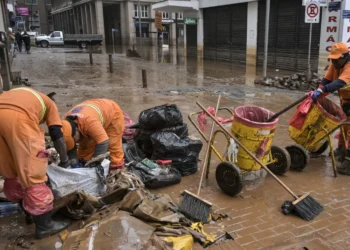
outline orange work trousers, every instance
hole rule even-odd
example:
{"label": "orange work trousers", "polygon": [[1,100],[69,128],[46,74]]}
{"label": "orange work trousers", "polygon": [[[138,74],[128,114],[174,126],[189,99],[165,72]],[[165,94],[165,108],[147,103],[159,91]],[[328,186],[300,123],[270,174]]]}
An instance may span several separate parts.
{"label": "orange work trousers", "polygon": [[[125,125],[124,117],[122,112],[118,112],[115,116],[110,125],[106,128],[106,132],[109,138],[109,148],[111,163],[111,168],[113,168],[113,165],[118,166],[122,165],[124,161],[124,152],[122,146],[122,138]],[[91,139],[86,137],[82,137],[79,142],[78,155],[79,158],[83,158],[85,160],[90,160],[95,152],[96,143]]]}
{"label": "orange work trousers", "polygon": [[[38,124],[27,116],[27,114],[17,111],[9,109],[0,109],[0,173],[5,179],[16,179],[23,189],[24,193],[29,192],[32,197],[33,195],[33,187],[44,184],[47,180],[46,171],[48,163],[48,158],[38,158],[37,156],[39,152],[45,148],[44,133],[40,129]],[[51,192],[50,199],[45,198],[45,204],[41,204],[41,205],[45,207],[42,211],[48,210],[52,206],[53,196]],[[37,201],[40,203],[40,197]]]}

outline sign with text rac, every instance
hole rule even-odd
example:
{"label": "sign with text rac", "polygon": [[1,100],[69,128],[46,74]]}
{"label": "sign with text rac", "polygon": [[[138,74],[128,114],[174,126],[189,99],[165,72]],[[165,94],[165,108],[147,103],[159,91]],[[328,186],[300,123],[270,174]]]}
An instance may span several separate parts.
{"label": "sign with text rac", "polygon": [[305,9],[305,23],[319,23],[320,17],[320,8],[319,3],[311,2],[310,2],[306,4]]}
{"label": "sign with text rac", "polygon": [[187,25],[196,25],[197,23],[197,19],[195,18],[185,18],[184,23]]}

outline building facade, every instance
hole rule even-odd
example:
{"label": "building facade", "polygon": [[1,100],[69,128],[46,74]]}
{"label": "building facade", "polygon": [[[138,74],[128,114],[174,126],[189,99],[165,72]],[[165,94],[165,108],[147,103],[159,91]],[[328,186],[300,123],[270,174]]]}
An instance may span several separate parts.
{"label": "building facade", "polygon": [[[114,41],[115,44],[128,45],[135,43],[138,37],[142,36],[145,40],[149,40],[151,44],[154,44],[160,34],[155,26],[155,12],[152,8],[152,4],[161,0],[146,0],[140,1],[140,9],[139,11],[138,1],[120,0],[52,0],[52,10],[54,26],[55,30],[61,30],[67,33],[86,34],[98,34],[103,35],[106,44],[110,44]],[[163,24],[161,32],[166,41],[171,45],[175,45],[178,40],[182,38],[184,34],[183,27],[183,20],[182,15],[177,15],[174,13],[163,13]]]}
{"label": "building facade", "polygon": [[35,32],[47,34],[53,31],[53,22],[51,12],[52,11],[51,0],[17,0],[16,3],[16,25],[19,30],[23,30],[23,29],[27,30],[36,31]]}
{"label": "building facade", "polygon": [[[184,13],[185,47],[187,54],[196,52],[199,58],[222,60],[243,65],[251,65],[262,66],[264,58],[265,24],[266,16],[266,0],[201,0],[175,1],[161,1],[152,6],[153,10],[173,12],[180,11]],[[297,71],[301,71],[307,69],[310,24],[305,23],[305,0],[271,0],[269,27],[268,65],[270,68]],[[320,22],[312,25],[311,55],[311,68],[315,71],[322,69],[328,64],[327,58],[332,43],[343,41],[348,43],[350,48],[350,24],[349,19],[342,19],[341,11],[350,8],[350,0],[333,0],[331,1],[321,1],[320,11],[321,15]],[[339,2],[338,7],[334,8],[334,2]],[[333,3],[329,10],[329,2]]]}

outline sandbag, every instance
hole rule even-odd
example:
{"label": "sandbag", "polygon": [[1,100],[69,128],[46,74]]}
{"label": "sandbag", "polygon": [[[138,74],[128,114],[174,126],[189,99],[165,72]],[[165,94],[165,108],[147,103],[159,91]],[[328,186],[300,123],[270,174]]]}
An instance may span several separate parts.
{"label": "sandbag", "polygon": [[[49,178],[51,188],[56,200],[57,199],[77,191],[83,191],[90,195],[95,196],[99,196],[106,191],[106,185],[101,184],[100,180],[97,174],[95,168],[82,168],[68,169],[62,168],[54,164],[50,164],[47,169],[47,174]],[[107,177],[109,171],[109,167],[110,161],[106,159],[101,163],[104,170],[105,177]]]}
{"label": "sandbag", "polygon": [[177,106],[173,104],[167,104],[165,105],[157,106],[150,109],[145,110],[140,113],[139,118],[139,123],[141,128],[151,130],[157,129],[161,129],[176,126],[182,124],[183,122],[182,114],[181,113]]}
{"label": "sandbag", "polygon": [[188,138],[179,138],[176,134],[169,132],[163,132],[161,133],[156,133],[152,134],[151,138],[154,150],[153,149],[152,159],[155,160],[161,159],[164,160],[171,160],[174,162],[170,165],[180,171],[183,176],[195,173],[197,171],[199,154],[202,148],[203,144],[200,140],[195,140]]}
{"label": "sandbag", "polygon": [[188,127],[187,124],[182,124],[175,126],[156,130],[140,129],[137,130],[134,139],[141,151],[142,151],[149,157],[152,155],[153,151],[153,145],[151,139],[151,135],[158,132],[170,132],[174,133],[181,138],[185,138],[189,135],[188,131]]}
{"label": "sandbag", "polygon": [[168,186],[177,184],[181,182],[181,175],[179,171],[174,168],[170,167],[161,167],[159,166],[156,168],[151,169],[141,163],[134,163],[129,166],[128,170],[136,175],[140,178],[147,188],[152,189],[160,188]]}

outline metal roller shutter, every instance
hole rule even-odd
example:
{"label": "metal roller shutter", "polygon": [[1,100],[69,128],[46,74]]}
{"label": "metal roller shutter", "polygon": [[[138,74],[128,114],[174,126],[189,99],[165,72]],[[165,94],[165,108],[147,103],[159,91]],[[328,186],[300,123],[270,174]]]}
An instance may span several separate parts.
{"label": "metal roller shutter", "polygon": [[[272,68],[295,71],[302,71],[307,69],[308,42],[309,40],[309,30],[310,24],[304,23],[305,13],[305,7],[301,5],[302,2],[298,0],[271,0],[269,37],[268,66]],[[258,26],[258,43],[257,62],[258,66],[263,66],[264,50],[265,22],[266,1],[259,1]],[[318,56],[321,25],[319,24],[313,24],[312,50],[311,65],[312,70],[317,70],[318,64]]]}
{"label": "metal roller shutter", "polygon": [[204,58],[222,60],[234,62],[241,64],[246,64],[246,51],[247,29],[247,3],[242,4],[230,5],[204,9]]}
{"label": "metal roller shutter", "polygon": [[186,25],[186,29],[187,43],[187,56],[196,56],[197,54],[197,25]]}

